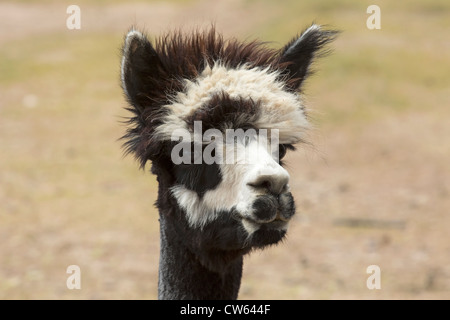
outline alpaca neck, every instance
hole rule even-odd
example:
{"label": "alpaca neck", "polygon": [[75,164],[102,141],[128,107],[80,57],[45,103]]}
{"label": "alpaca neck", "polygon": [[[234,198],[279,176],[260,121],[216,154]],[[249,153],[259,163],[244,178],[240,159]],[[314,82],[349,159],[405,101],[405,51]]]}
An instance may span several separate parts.
{"label": "alpaca neck", "polygon": [[198,254],[188,247],[187,243],[189,236],[180,232],[176,225],[178,222],[176,218],[160,214],[161,245],[159,275],[158,296],[159,299],[237,299],[242,273],[243,258],[240,256],[219,269],[221,270],[212,270],[200,261]]}

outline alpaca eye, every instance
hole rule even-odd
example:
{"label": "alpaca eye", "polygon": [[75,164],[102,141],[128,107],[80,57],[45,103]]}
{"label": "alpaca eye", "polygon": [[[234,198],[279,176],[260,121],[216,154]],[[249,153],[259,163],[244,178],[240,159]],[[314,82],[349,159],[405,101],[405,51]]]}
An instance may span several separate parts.
{"label": "alpaca eye", "polygon": [[278,159],[281,160],[286,154],[287,149],[285,145],[281,144],[279,146],[279,152]]}

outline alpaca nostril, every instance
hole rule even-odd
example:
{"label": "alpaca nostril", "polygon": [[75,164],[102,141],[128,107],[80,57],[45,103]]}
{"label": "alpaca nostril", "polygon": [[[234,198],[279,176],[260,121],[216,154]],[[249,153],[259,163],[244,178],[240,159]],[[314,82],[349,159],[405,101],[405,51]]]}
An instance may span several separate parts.
{"label": "alpaca nostril", "polygon": [[257,187],[262,188],[269,190],[271,189],[272,185],[272,183],[268,180],[264,180],[258,185],[257,186]]}
{"label": "alpaca nostril", "polygon": [[288,187],[288,178],[287,178],[283,176],[277,176],[274,175],[270,176],[261,176],[255,181],[247,184],[255,189],[259,189],[264,190],[272,194],[278,195],[287,191]]}
{"label": "alpaca nostril", "polygon": [[258,180],[255,182],[248,183],[246,184],[256,189],[263,189],[270,190],[271,186],[271,182],[268,180]]}

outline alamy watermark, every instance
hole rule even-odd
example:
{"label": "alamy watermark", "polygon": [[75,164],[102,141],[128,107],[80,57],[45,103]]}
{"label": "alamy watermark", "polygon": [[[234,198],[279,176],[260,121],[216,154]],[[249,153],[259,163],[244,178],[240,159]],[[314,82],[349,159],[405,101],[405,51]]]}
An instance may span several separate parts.
{"label": "alamy watermark", "polygon": [[77,30],[81,29],[81,10],[79,6],[77,5],[71,5],[67,7],[66,12],[69,16],[66,20],[66,27],[70,30],[79,29]]}
{"label": "alamy watermark", "polygon": [[379,266],[377,265],[371,265],[366,268],[366,273],[371,275],[367,278],[366,283],[367,288],[371,290],[376,289],[381,289],[381,270]]}
{"label": "alamy watermark", "polygon": [[67,277],[66,284],[67,288],[71,290],[76,289],[81,289],[81,270],[79,266],[77,265],[71,265],[67,267],[66,272],[66,273],[71,274],[68,278]]}
{"label": "alamy watermark", "polygon": [[367,19],[366,21],[366,25],[368,29],[372,30],[377,29],[381,29],[381,10],[379,6],[377,5],[371,5],[367,7],[366,13],[371,14]]}
{"label": "alamy watermark", "polygon": [[256,163],[258,159],[255,155],[262,149],[270,153],[275,161],[279,160],[279,129],[255,129],[251,128],[247,129],[226,129],[224,133],[217,129],[207,129],[203,134],[201,121],[194,121],[193,133],[186,129],[177,129],[172,132],[171,141],[178,143],[172,148],[171,155],[171,159],[173,163],[177,165],[182,164],[245,164]]}

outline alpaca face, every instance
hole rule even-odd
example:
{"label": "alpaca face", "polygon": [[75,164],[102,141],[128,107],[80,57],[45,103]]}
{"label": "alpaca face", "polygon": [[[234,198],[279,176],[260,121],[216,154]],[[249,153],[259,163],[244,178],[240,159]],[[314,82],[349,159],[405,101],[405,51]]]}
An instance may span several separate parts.
{"label": "alpaca face", "polygon": [[[238,147],[247,149],[253,157],[257,157],[258,163],[214,164],[196,164],[175,166],[176,182],[170,190],[179,205],[184,211],[191,228],[201,231],[221,220],[216,229],[223,229],[225,224],[234,225],[238,223],[236,231],[240,233],[237,237],[232,233],[223,236],[230,243],[237,240],[236,247],[245,245],[260,246],[277,242],[284,236],[290,219],[295,211],[293,199],[288,186],[289,175],[266,149],[261,147],[255,140],[246,146],[242,145]],[[195,185],[199,180],[209,182],[208,187]],[[270,237],[265,237],[261,235],[265,231],[271,231]],[[255,234],[260,234],[257,242],[253,242]]]}
{"label": "alpaca face", "polygon": [[164,194],[173,198],[182,210],[190,232],[194,229],[198,242],[206,246],[241,249],[268,245],[280,241],[285,235],[289,221],[295,212],[294,201],[289,189],[289,174],[282,166],[282,159],[287,149],[294,149],[293,145],[303,142],[308,124],[299,90],[309,71],[309,66],[321,48],[334,38],[334,33],[313,25],[279,51],[266,48],[260,43],[254,42],[246,44],[233,40],[225,41],[213,31],[185,36],[179,34],[163,37],[153,46],[143,34],[132,30],[125,39],[122,63],[122,85],[134,115],[130,120],[131,125],[124,137],[127,151],[134,153],[143,166],[150,159],[157,172],[164,172],[169,188]]}
{"label": "alpaca face", "polygon": [[[270,230],[271,237],[260,237],[267,240],[267,244],[279,241],[285,234],[290,219],[295,211],[293,199],[289,189],[289,173],[281,166],[280,161],[288,147],[302,139],[308,125],[299,96],[284,90],[284,84],[277,80],[279,76],[278,72],[243,66],[236,69],[228,69],[220,65],[215,65],[211,68],[207,68],[195,81],[185,81],[185,90],[177,95],[172,103],[164,106],[167,110],[161,125],[154,130],[161,140],[178,140],[178,135],[173,134],[183,128],[190,141],[197,140],[197,145],[182,151],[188,152],[196,149],[200,150],[199,158],[175,166],[176,181],[170,190],[180,207],[184,209],[190,225],[195,228],[202,228],[224,214],[240,222],[246,239],[251,239],[262,230]],[[204,151],[210,147],[214,149],[214,162],[207,165]],[[214,140],[208,138],[208,132],[214,135]]]}

